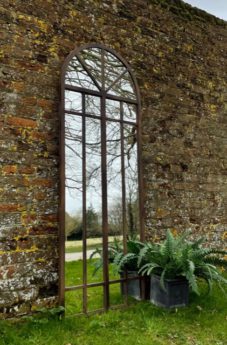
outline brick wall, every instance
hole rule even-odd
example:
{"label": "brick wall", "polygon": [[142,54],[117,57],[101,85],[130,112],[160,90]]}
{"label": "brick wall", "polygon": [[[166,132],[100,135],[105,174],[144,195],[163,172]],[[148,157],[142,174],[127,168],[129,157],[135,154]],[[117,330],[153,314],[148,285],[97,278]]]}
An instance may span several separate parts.
{"label": "brick wall", "polygon": [[14,0],[0,0],[0,146],[0,318],[27,313],[39,306],[51,306],[57,302],[58,271],[58,213],[59,194],[58,115],[60,70],[65,58],[74,47],[91,42],[102,43],[116,50],[129,62],[139,83],[142,101],[142,130],[146,223],[147,236],[157,239],[169,228],[179,231],[191,228],[194,234],[204,233],[211,243],[226,247],[227,231],[227,157],[227,34],[226,23],[184,4],[180,1],[134,0],[99,1],[39,0],[30,1]]}

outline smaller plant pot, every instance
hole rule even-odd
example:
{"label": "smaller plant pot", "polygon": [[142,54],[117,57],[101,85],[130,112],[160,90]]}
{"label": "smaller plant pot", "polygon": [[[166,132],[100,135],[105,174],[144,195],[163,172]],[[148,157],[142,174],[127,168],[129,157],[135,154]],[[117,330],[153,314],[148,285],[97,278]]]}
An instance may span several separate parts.
{"label": "smaller plant pot", "polygon": [[[121,284],[121,291],[122,295],[126,295],[126,291],[125,291],[127,288],[128,295],[136,299],[137,300],[141,300],[141,293],[142,283],[141,279],[137,279],[133,280],[128,280],[127,285],[123,281]],[[150,277],[144,277],[145,291],[145,299],[149,300],[150,298]],[[127,274],[128,278],[138,277],[138,272],[136,271],[128,271]],[[122,272],[121,274],[121,278],[124,278],[124,274]]]}
{"label": "smaller plant pot", "polygon": [[183,307],[187,305],[189,300],[189,285],[187,280],[183,278],[171,279],[165,279],[165,290],[161,287],[160,282],[160,276],[152,275],[150,283],[150,300],[153,304],[157,306],[161,306],[167,308],[172,308]]}
{"label": "smaller plant pot", "polygon": [[[122,295],[126,295],[126,288],[127,290],[128,297],[129,295],[137,300],[141,300],[140,285],[140,279],[136,279],[134,280],[128,280],[128,282],[121,282],[121,291]],[[127,274],[128,278],[138,277],[138,272],[136,271],[128,271]],[[124,273],[121,273],[121,278],[124,278]]]}

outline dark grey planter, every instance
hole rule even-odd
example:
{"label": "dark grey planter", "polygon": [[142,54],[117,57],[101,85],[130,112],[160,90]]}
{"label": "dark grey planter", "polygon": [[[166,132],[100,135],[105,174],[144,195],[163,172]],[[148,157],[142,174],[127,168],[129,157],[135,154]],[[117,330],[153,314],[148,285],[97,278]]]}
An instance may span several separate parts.
{"label": "dark grey planter", "polygon": [[[121,284],[121,291],[122,295],[126,295],[126,290],[127,288],[128,295],[136,299],[136,300],[140,300],[141,299],[140,294],[140,280],[138,279],[134,279],[136,280],[129,280],[127,284],[123,282]],[[136,271],[128,271],[127,274],[128,278],[138,277],[138,272]],[[124,273],[121,273],[121,278],[124,278]]]}
{"label": "dark grey planter", "polygon": [[[137,300],[141,300],[141,288],[142,284],[141,279],[136,279],[134,280],[129,280],[127,284],[127,287],[122,281],[121,286],[121,291],[122,295],[125,295],[126,293],[125,289],[127,288],[128,292],[128,296],[130,296],[136,299]],[[145,277],[143,278],[145,281],[145,299],[150,299],[150,277]],[[128,278],[136,277],[138,276],[138,272],[136,271],[129,271],[127,272]],[[121,275],[121,278],[125,277],[124,276],[123,272]]]}
{"label": "dark grey planter", "polygon": [[187,305],[189,300],[189,285],[187,280],[183,278],[169,279],[165,280],[165,287],[166,291],[163,290],[160,284],[160,277],[156,275],[152,275],[150,283],[150,300],[153,304],[157,306],[161,306],[167,308],[172,308],[183,307]]}

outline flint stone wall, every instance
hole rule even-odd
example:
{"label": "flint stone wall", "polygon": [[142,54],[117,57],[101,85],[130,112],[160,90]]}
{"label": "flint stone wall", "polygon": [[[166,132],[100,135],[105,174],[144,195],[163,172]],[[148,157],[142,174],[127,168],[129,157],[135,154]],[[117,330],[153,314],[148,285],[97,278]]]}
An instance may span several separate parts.
{"label": "flint stone wall", "polygon": [[147,236],[157,240],[170,228],[176,233],[190,228],[195,235],[205,234],[209,243],[226,247],[227,231],[227,41],[226,23],[199,10],[194,9],[180,1],[134,0],[118,0],[112,1],[80,0],[76,1],[62,0],[35,0],[31,1],[13,0],[0,0],[0,164],[0,318],[29,313],[40,306],[54,306],[57,302],[58,278],[58,262],[59,146],[59,120],[58,116],[60,71],[64,60],[72,49],[83,44],[93,42],[102,43],[114,49],[129,62],[139,83],[142,105],[142,158],[144,169],[145,224]]}

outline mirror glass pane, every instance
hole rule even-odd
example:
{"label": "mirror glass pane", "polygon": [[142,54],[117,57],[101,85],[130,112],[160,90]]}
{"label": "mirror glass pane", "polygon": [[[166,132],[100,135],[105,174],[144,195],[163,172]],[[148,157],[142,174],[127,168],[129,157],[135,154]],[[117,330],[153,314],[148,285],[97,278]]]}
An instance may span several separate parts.
{"label": "mirror glass pane", "polygon": [[102,85],[102,66],[101,49],[97,48],[90,48],[88,49],[84,49],[81,53],[80,51],[80,56],[83,60],[85,64],[89,71],[95,79],[99,86],[101,87]]}
{"label": "mirror glass pane", "polygon": [[105,89],[109,88],[118,77],[124,72],[126,72],[126,68],[118,58],[112,54],[108,52],[105,52],[104,57],[105,85]]}
{"label": "mirror glass pane", "polygon": [[99,310],[103,308],[103,297],[104,295],[103,290],[103,286],[100,286],[96,287],[88,288],[88,301],[87,299],[88,305],[88,309],[89,313],[91,311]]}
{"label": "mirror glass pane", "polygon": [[[120,123],[116,122],[107,121],[106,129],[107,137],[107,158],[107,194],[108,212],[109,234],[109,246],[115,249],[119,247],[120,251],[123,247],[123,230],[122,189],[121,159],[121,138]],[[112,266],[110,267],[110,276],[114,274]],[[119,276],[112,277],[110,279],[119,279]],[[110,261],[112,261],[111,252],[109,250]]]}
{"label": "mirror glass pane", "polygon": [[125,175],[126,197],[126,214],[128,235],[131,237],[137,237],[139,234],[139,202],[138,179],[137,152],[136,127],[129,125],[124,125],[124,145],[125,167]]}
{"label": "mirror glass pane", "polygon": [[125,103],[123,103],[123,120],[125,121],[129,121],[136,122],[137,106],[133,104]]}
{"label": "mirror glass pane", "polygon": [[[123,283],[116,283],[114,284],[110,284],[110,306],[118,306],[123,304],[125,299],[124,297],[123,290]],[[116,280],[116,277],[115,278]]]}
{"label": "mirror glass pane", "polygon": [[83,309],[83,290],[81,289],[73,291],[67,291],[65,295],[65,310],[66,316],[70,315],[74,315],[80,313],[82,313]]}
{"label": "mirror glass pane", "polygon": [[81,251],[82,253],[82,199],[82,118],[74,115],[66,114],[65,117],[65,189],[65,201],[66,205],[65,214],[65,234],[66,238],[65,245],[65,259],[66,263],[65,268],[66,273],[65,277],[66,281],[66,286],[81,285],[83,280],[82,259]]}
{"label": "mirror glass pane", "polygon": [[89,89],[93,90],[98,91],[98,89],[86,71],[77,58],[78,57],[73,57],[68,66],[65,77],[65,83],[72,86]]}
{"label": "mirror glass pane", "polygon": [[106,99],[106,117],[110,119],[115,119],[119,120],[120,118],[120,102],[114,100],[108,99]]}
{"label": "mirror glass pane", "polygon": [[133,83],[130,74],[127,72],[112,86],[108,93],[116,96],[130,99],[135,100],[135,93]]}
{"label": "mirror glass pane", "polygon": [[100,97],[98,97],[90,95],[85,95],[85,113],[91,115],[100,116],[100,110],[101,112],[100,105]]}
{"label": "mirror glass pane", "polygon": [[[87,203],[86,210],[87,243],[87,253],[88,275],[88,282],[91,283],[103,281],[103,275],[102,266],[96,271],[100,263],[100,256],[99,254],[102,249],[103,240],[102,237],[102,200],[101,177],[101,125],[100,120],[90,118],[86,118],[86,199]],[[93,253],[96,251],[97,255]]]}
{"label": "mirror glass pane", "polygon": [[82,111],[82,97],[81,93],[76,92],[68,90],[66,90],[65,93],[65,110],[68,111],[72,111],[81,113]]}

